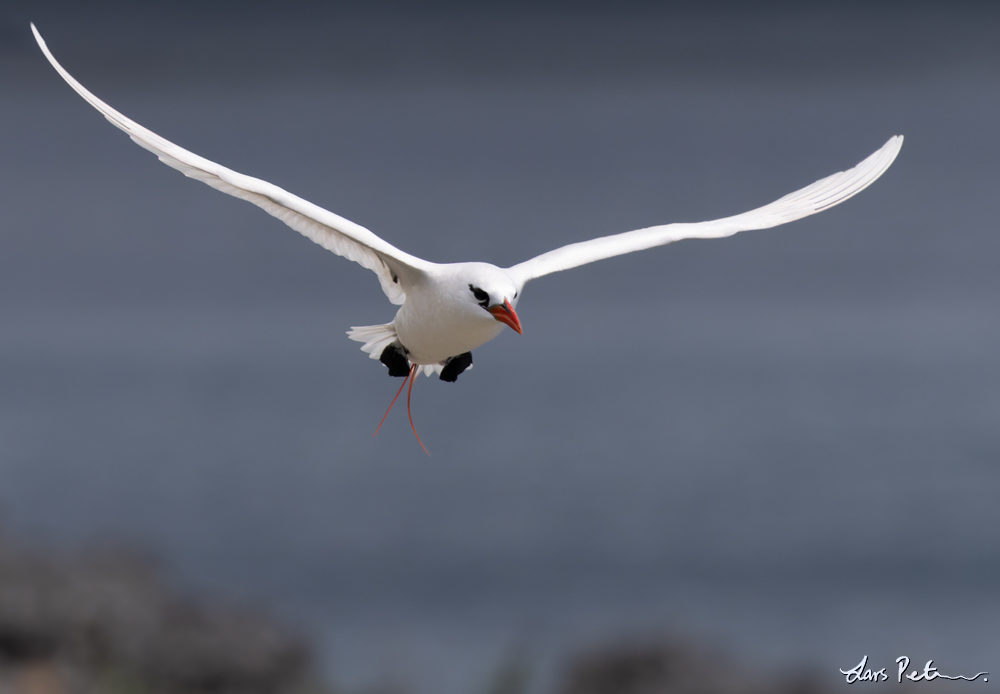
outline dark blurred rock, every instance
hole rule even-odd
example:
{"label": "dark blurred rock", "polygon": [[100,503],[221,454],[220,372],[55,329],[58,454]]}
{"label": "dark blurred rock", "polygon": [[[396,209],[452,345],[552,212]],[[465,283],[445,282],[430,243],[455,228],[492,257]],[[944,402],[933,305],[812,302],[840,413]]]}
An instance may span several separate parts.
{"label": "dark blurred rock", "polygon": [[0,669],[11,671],[38,672],[39,663],[52,663],[59,681],[89,682],[98,690],[109,676],[143,690],[159,692],[250,692],[264,694],[292,692],[311,682],[309,655],[302,641],[260,614],[193,603],[170,594],[148,562],[122,552],[74,559],[46,557],[0,541]]}
{"label": "dark blurred rock", "polygon": [[558,689],[559,694],[824,694],[829,691],[810,679],[801,677],[777,678],[739,668],[722,658],[714,657],[686,645],[668,642],[634,645],[619,645],[591,651],[577,657],[570,662],[561,685]]}

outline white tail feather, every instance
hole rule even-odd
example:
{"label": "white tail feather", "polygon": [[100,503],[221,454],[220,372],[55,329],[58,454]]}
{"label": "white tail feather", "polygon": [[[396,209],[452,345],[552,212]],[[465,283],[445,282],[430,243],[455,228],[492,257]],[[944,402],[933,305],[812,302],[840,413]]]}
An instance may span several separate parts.
{"label": "white tail feather", "polygon": [[[348,337],[352,340],[363,343],[361,350],[369,354],[371,359],[379,360],[384,349],[398,339],[393,323],[377,325],[352,327],[347,333]],[[418,372],[427,376],[440,375],[444,367],[443,363],[420,365]]]}

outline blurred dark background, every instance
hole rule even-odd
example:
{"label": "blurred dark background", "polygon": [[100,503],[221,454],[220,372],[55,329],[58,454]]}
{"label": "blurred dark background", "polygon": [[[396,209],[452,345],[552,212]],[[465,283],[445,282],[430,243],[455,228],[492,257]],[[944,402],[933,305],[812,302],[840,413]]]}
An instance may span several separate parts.
{"label": "blurred dark background", "polygon": [[[62,3],[6,1],[0,9],[0,523],[4,534],[65,549],[120,543],[157,555],[178,587],[192,594],[269,607],[310,635],[330,677],[351,685],[387,678],[432,694],[473,692],[511,648],[527,654],[540,691],[565,653],[619,636],[679,634],[769,668],[813,668],[828,685],[867,654],[882,667],[901,654],[958,675],[1000,669],[1000,509],[1000,322],[1000,194],[1000,6],[987,2],[601,3]],[[436,261],[483,260],[506,266],[566,243],[670,221],[698,221],[746,211],[857,162],[898,132],[907,137],[899,160],[873,187],[840,207],[791,225],[717,241],[689,241],[551,276],[530,284],[519,307],[524,337],[509,332],[476,352],[476,368],[453,385],[422,378],[413,391],[414,420],[433,457],[424,456],[399,410],[370,438],[398,384],[343,334],[351,326],[387,322],[394,314],[370,272],[324,251],[253,207],[184,178],[130,142],[73,93],[48,65],[30,35],[33,20],[62,64],[102,99],[170,140],[247,174],[264,178],[370,228],[405,251]]]}

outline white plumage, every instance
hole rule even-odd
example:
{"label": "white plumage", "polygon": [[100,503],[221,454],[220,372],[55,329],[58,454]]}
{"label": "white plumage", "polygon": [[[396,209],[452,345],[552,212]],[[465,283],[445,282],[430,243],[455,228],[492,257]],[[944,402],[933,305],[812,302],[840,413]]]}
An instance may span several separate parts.
{"label": "white plumage", "polygon": [[325,248],[374,271],[389,301],[401,307],[390,324],[352,328],[349,337],[364,344],[361,349],[393,368],[385,356],[395,348],[405,360],[410,376],[420,371],[447,375],[449,361],[474,349],[497,336],[505,323],[520,333],[520,324],[514,309],[526,283],[542,276],[600,260],[689,238],[719,238],[747,230],[773,227],[816,213],[847,200],[879,178],[893,162],[903,142],[902,136],[891,137],[881,148],[853,168],[832,175],[755,210],[713,221],[656,226],[567,245],[505,269],[484,263],[435,264],[403,252],[365,228],[260,179],[243,175],[185,150],[132,121],[90,93],[57,62],[32,23],[31,29],[44,55],[68,84],[83,98],[132,139],[168,165],[223,192],[251,202]]}

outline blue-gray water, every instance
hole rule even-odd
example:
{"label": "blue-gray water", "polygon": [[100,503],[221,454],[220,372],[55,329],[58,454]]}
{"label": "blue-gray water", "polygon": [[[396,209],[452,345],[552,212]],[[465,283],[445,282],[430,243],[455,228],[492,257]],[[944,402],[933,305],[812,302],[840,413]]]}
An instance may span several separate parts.
{"label": "blue-gray water", "polygon": [[[93,9],[13,3],[0,13],[0,510],[4,532],[70,547],[121,541],[158,555],[177,582],[193,592],[268,605],[315,635],[326,667],[340,681],[398,680],[434,694],[474,692],[517,643],[538,659],[541,686],[562,654],[623,634],[688,633],[769,667],[811,665],[831,685],[863,655],[888,666],[898,654],[959,674],[1000,670],[1000,509],[1000,272],[1000,45],[995,39],[1000,14],[987,4],[708,5],[699,10],[460,9],[443,3],[421,14],[390,5],[363,10],[161,7],[139,13],[106,2]],[[374,230],[406,251],[437,261],[482,260],[508,265],[568,242],[669,221],[696,221],[744,211],[857,162],[897,132],[907,138],[898,162],[871,189],[834,210],[788,226],[717,241],[690,241],[560,274],[530,284],[519,307],[525,335],[506,334],[475,352],[476,366],[454,385],[421,378],[413,391],[414,420],[433,457],[421,452],[398,405],[375,440],[370,435],[398,385],[343,335],[349,326],[388,321],[394,313],[369,272],[321,250],[257,209],[177,175],[127,140],[59,81],[31,40],[26,22],[34,20],[66,67],[109,103],[172,140],[243,172],[263,177]]]}

